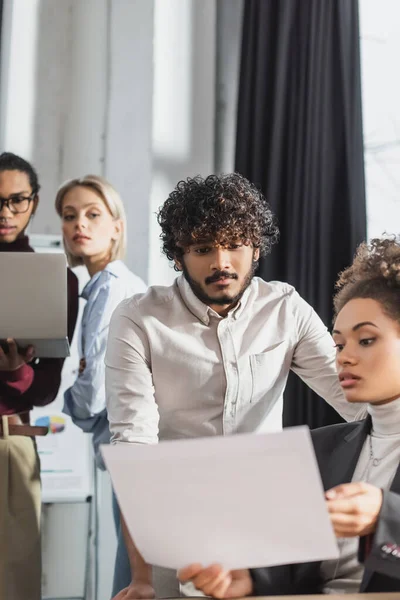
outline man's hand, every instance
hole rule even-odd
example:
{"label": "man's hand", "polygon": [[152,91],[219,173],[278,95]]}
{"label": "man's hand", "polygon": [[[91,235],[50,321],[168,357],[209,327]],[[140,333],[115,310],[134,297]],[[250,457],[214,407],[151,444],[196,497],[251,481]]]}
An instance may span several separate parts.
{"label": "man's hand", "polygon": [[247,569],[231,571],[224,571],[220,565],[212,565],[208,568],[204,568],[198,564],[193,564],[178,571],[178,578],[182,583],[190,581],[200,590],[206,595],[221,599],[226,598],[240,598],[252,594],[253,590],[253,585],[250,573]]}
{"label": "man's hand", "polygon": [[34,358],[35,350],[33,346],[29,346],[23,351],[18,351],[17,345],[14,339],[11,338],[7,339],[8,349],[7,355],[1,347],[0,345],[0,371],[12,371],[16,370],[24,364],[30,362]]}
{"label": "man's hand", "polygon": [[127,588],[125,588],[115,596],[112,600],[133,600],[140,599],[144,600],[151,599],[155,598],[155,592],[152,586],[145,582],[137,582],[133,581]]}
{"label": "man's hand", "polygon": [[155,592],[152,585],[152,569],[151,565],[147,564],[136,547],[126,525],[123,515],[120,513],[122,531],[130,564],[132,581],[130,585],[119,593],[111,600],[128,600],[143,599],[143,600],[155,598]]}
{"label": "man's hand", "polygon": [[330,514],[330,519],[337,537],[355,537],[369,535],[375,531],[380,511],[382,506],[383,496],[381,489],[367,483],[361,482],[340,485],[326,492],[327,507]]}

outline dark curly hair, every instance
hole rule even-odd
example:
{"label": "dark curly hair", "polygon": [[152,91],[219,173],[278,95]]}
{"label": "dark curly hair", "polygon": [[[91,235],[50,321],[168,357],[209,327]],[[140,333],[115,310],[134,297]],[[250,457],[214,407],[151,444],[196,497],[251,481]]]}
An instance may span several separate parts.
{"label": "dark curly hair", "polygon": [[179,182],[159,211],[157,217],[162,230],[161,237],[163,251],[169,260],[182,257],[185,249],[192,244],[207,241],[217,242],[222,245],[232,243],[233,240],[242,240],[259,249],[262,256],[269,253],[273,244],[278,240],[279,232],[274,216],[265,198],[259,190],[245,178],[237,173],[221,175],[211,175],[204,179],[198,176]]}
{"label": "dark curly hair", "polygon": [[334,299],[335,318],[342,308],[351,300],[357,298],[369,298],[378,301],[387,315],[393,319],[400,322],[400,244],[394,237],[372,239],[369,244],[363,243],[358,248],[352,265],[340,274],[336,286],[337,292]]}

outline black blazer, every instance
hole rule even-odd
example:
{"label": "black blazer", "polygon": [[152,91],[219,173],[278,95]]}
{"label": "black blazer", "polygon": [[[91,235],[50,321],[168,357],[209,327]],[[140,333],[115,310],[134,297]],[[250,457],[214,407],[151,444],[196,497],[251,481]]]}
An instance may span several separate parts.
{"label": "black blazer", "polygon": [[[400,592],[400,463],[390,490],[384,492],[382,508],[379,517],[377,529],[370,544],[368,556],[365,551],[366,539],[360,537],[359,550],[359,561],[365,563],[365,569],[359,592]],[[351,482],[364,442],[371,428],[371,417],[361,421],[324,427],[311,432],[316,455],[324,487],[327,490],[340,484]],[[254,585],[254,595],[264,596],[271,595],[315,594],[322,593],[323,582],[320,574],[321,562],[314,562],[250,570]]]}

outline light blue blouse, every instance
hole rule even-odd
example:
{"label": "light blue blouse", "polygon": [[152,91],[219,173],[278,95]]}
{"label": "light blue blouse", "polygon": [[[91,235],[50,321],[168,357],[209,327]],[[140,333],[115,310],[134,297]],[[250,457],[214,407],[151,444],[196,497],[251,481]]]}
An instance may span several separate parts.
{"label": "light blue blouse", "polygon": [[84,431],[93,434],[93,443],[97,465],[104,470],[104,465],[99,449],[99,445],[109,443],[110,437],[105,398],[105,368],[104,361],[110,320],[113,312],[121,301],[134,295],[146,291],[147,286],[140,278],[132,273],[121,260],[117,260],[108,264],[104,270],[95,274],[86,285],[81,296],[87,301],[83,311],[79,349],[80,357],[85,359],[86,365],[84,370],[77,378],[74,384],[64,393],[64,405],[63,412],[71,416],[74,423]]}

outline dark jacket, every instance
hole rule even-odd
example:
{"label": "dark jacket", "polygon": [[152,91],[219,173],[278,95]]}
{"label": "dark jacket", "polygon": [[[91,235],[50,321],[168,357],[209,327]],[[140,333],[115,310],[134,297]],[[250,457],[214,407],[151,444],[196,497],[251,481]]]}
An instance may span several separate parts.
{"label": "dark jacket", "polygon": [[[61,372],[64,359],[48,358],[35,361],[28,365],[24,365],[15,371],[0,371],[0,415],[27,412],[34,406],[44,406],[53,401],[57,395],[61,380]],[[78,314],[78,280],[74,273],[68,269],[68,337],[71,342]],[[28,237],[24,236],[11,243],[0,243],[0,252],[33,252]],[[50,285],[51,279],[44,276],[42,280]],[[1,314],[0,318],[6,318],[5,314]],[[27,416],[23,420],[27,421]]]}
{"label": "dark jacket", "polygon": [[[359,548],[359,561],[366,565],[359,592],[400,592],[400,464],[390,489],[384,492],[382,506],[375,535],[360,539]],[[316,455],[324,487],[326,491],[340,484],[351,482],[364,442],[371,428],[371,417],[361,421],[324,427],[311,432]],[[254,586],[254,594],[262,596],[275,595],[318,594],[322,593],[323,582],[320,574],[321,562],[312,562],[251,570]]]}

